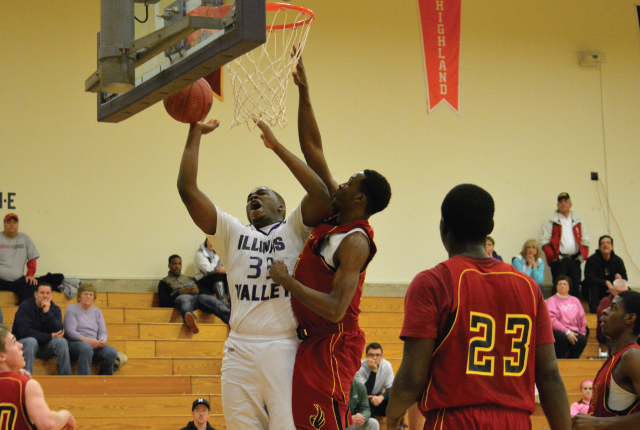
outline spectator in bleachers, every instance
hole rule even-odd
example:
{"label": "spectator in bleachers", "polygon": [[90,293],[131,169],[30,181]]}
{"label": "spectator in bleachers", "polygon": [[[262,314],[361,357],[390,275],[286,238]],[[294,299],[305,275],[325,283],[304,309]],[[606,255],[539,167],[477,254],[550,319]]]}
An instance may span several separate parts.
{"label": "spectator in bleachers", "polygon": [[488,256],[500,260],[498,261],[503,261],[502,257],[496,253],[494,249],[495,243],[494,239],[490,236],[487,236],[485,244],[485,251]]}
{"label": "spectator in bleachers", "polygon": [[394,374],[392,366],[390,362],[383,358],[383,351],[382,346],[378,343],[372,343],[366,346],[366,357],[362,362],[361,367],[356,374],[355,379],[366,387],[369,398],[369,405],[373,416],[386,416],[386,410],[390,394],[390,390],[394,380]]}
{"label": "spectator in bleachers", "polygon": [[568,193],[562,191],[557,198],[557,209],[551,217],[543,223],[540,242],[554,280],[560,275],[568,275],[572,281],[570,295],[579,297],[580,293],[581,269],[581,261],[588,258],[589,240],[586,230],[580,218],[571,211],[572,203]]}
{"label": "spectator in bleachers", "polygon": [[576,359],[580,357],[587,343],[587,325],[586,316],[582,304],[576,297],[569,295],[572,279],[565,275],[559,275],[555,281],[555,285],[557,292],[547,300],[547,305],[552,325],[553,334],[555,339],[554,345],[557,358],[565,358],[568,352],[568,358]]}
{"label": "spectator in bleachers", "polygon": [[205,241],[201,244],[194,257],[195,279],[199,289],[214,294],[225,306],[229,303],[227,295],[228,288],[226,270],[221,260],[214,250],[209,240],[205,237]]}
{"label": "spectator in bleachers", "polygon": [[41,282],[32,298],[24,301],[19,307],[15,316],[12,332],[23,346],[23,352],[26,364],[25,369],[33,375],[33,363],[36,357],[47,360],[55,356],[57,364],[58,375],[71,375],[68,343],[64,336],[62,313],[60,309],[52,300],[52,290],[49,284]]}
{"label": "spectator in bleachers", "polygon": [[[4,218],[4,227],[3,234],[0,234],[0,291],[12,291],[19,297],[18,305],[32,297],[34,289],[38,282],[35,278],[36,266],[36,259],[39,258],[39,254],[33,242],[29,236],[23,233],[18,233],[19,225],[19,221],[18,216],[14,213],[9,213]],[[24,274],[25,264],[27,269],[26,274]]]}
{"label": "spectator in bleachers", "polygon": [[581,383],[580,389],[581,389],[582,396],[581,401],[575,402],[571,405],[570,412],[571,416],[576,415],[581,412],[585,414],[588,414],[590,402],[591,402],[593,381],[589,380],[586,380]]}
{"label": "spectator in bleachers", "polygon": [[350,388],[349,399],[348,405],[353,421],[353,425],[349,426],[346,430],[379,430],[380,426],[379,422],[373,417],[371,417],[371,412],[369,404],[368,396],[366,387],[361,383],[355,379],[354,379]]}
{"label": "spectator in bleachers", "polygon": [[180,430],[215,430],[208,422],[210,415],[210,407],[209,403],[206,399],[200,398],[193,402],[192,407],[192,415],[194,420],[189,422],[187,426]]}
{"label": "spectator in bleachers", "polygon": [[599,238],[599,247],[592,256],[587,259],[584,270],[583,291],[583,296],[586,289],[589,291],[588,296],[590,312],[596,313],[598,304],[602,298],[607,296],[612,288],[612,283],[617,279],[627,279],[626,269],[623,260],[614,253],[613,240],[610,236],[604,235]]}
{"label": "spectator in bleachers", "polygon": [[544,262],[541,257],[542,253],[537,241],[534,239],[528,239],[524,244],[520,254],[513,258],[512,263],[513,267],[529,276],[537,282],[540,287],[543,281],[544,267]]}
{"label": "spectator in bleachers", "polygon": [[97,295],[96,287],[90,283],[84,283],[78,288],[77,297],[78,303],[70,305],[66,308],[64,321],[65,335],[68,341],[70,358],[77,361],[77,375],[91,375],[91,362],[100,362],[100,368],[99,375],[113,375],[117,352],[113,347],[107,344],[108,337],[104,318],[101,310],[93,305]]}
{"label": "spectator in bleachers", "polygon": [[604,310],[610,306],[611,302],[615,296],[619,293],[628,289],[627,282],[623,279],[615,279],[611,287],[608,291],[609,295],[601,299],[601,300],[597,309],[597,319],[598,323],[596,327],[596,338],[599,343],[607,344],[609,346],[610,342],[608,338],[602,334],[602,328],[600,322],[600,318],[602,317]]}
{"label": "spectator in bleachers", "polygon": [[180,256],[176,255],[169,256],[169,269],[168,276],[162,279],[158,284],[159,303],[161,307],[173,307],[180,311],[184,322],[193,334],[197,334],[199,330],[196,317],[193,311],[200,309],[208,313],[213,314],[219,318],[226,324],[229,322],[230,312],[229,308],[220,301],[208,294],[201,294],[199,288],[195,285],[195,280],[182,274],[182,260]]}

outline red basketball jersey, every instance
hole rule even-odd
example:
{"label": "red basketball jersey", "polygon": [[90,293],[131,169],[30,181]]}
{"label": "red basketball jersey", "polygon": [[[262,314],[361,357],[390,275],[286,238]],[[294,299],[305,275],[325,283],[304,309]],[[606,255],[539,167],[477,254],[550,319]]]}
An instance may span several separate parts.
{"label": "red basketball jersey", "polygon": [[609,394],[610,384],[613,370],[623,355],[628,349],[633,348],[640,349],[640,347],[636,342],[623,348],[607,359],[599,371],[593,383],[593,394],[589,410],[589,414],[598,417],[610,417],[623,416],[640,412],[640,400],[636,400],[633,404],[623,411],[612,411],[607,406],[607,401]]}
{"label": "red basketball jersey", "polygon": [[[370,243],[370,253],[367,263],[372,260],[376,252],[376,247],[373,241],[373,231],[367,220],[358,220],[353,222],[337,226],[326,224],[321,224],[312,231],[299,257],[294,270],[294,278],[307,287],[327,294],[332,291],[336,268],[329,266],[319,253],[319,248],[325,238],[330,234],[343,233],[362,227],[368,234]],[[305,329],[333,324],[307,308],[294,297],[291,297],[291,304],[295,315],[301,327]],[[346,325],[357,322],[360,311],[359,307],[366,270],[365,268],[360,275],[357,289],[342,321]]]}
{"label": "red basketball jersey", "polygon": [[[420,409],[424,411],[446,408],[488,404],[527,411],[531,414],[535,409],[534,387],[535,379],[535,352],[538,339],[538,313],[547,309],[540,289],[534,281],[511,266],[496,260],[467,258],[462,256],[456,256],[443,263],[450,274],[450,285],[451,309],[443,329],[439,331],[436,347],[431,363],[431,376],[420,403]],[[553,342],[548,314],[546,315],[546,342]]]}
{"label": "red basketball jersey", "polygon": [[21,430],[34,430],[36,426],[32,426],[28,418],[25,402],[25,392],[26,384],[30,378],[14,373],[6,372],[0,374],[0,429]]}

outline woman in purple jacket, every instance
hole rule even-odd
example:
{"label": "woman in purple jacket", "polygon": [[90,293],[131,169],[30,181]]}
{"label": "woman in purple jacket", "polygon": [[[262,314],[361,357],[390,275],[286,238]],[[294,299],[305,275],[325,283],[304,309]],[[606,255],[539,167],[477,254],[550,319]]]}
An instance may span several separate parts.
{"label": "woman in purple jacket", "polygon": [[100,362],[100,370],[99,375],[113,375],[115,361],[117,357],[117,351],[112,347],[106,344],[108,339],[105,322],[101,310],[93,305],[97,295],[97,291],[94,285],[89,283],[84,283],[79,288],[77,294],[78,303],[70,305],[66,308],[64,320],[65,337],[67,338],[69,346],[69,352],[71,360],[77,360],[77,375],[91,375],[91,362]]}

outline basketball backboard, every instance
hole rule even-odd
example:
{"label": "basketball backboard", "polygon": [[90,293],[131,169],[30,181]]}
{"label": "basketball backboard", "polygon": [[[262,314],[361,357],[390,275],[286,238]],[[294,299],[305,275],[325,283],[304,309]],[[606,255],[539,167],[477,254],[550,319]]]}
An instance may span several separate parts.
{"label": "basketball backboard", "polygon": [[101,31],[98,35],[98,68],[85,83],[85,91],[97,93],[97,117],[100,122],[121,122],[184,88],[200,78],[212,74],[230,61],[266,42],[266,13],[264,0],[237,0],[233,2],[224,0],[101,0]]}

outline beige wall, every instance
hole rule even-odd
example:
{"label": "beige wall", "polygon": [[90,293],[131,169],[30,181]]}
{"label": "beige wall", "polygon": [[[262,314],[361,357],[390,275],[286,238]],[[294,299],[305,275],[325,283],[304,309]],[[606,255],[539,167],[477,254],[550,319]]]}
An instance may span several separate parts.
{"label": "beige wall", "polygon": [[[424,71],[416,0],[299,0],[299,4],[312,8],[317,16],[305,52],[314,105],[334,175],[339,181],[364,168],[378,169],[390,179],[394,194],[389,209],[372,218],[379,250],[366,279],[372,283],[408,283],[419,270],[427,269],[447,257],[438,235],[439,207],[446,192],[458,183],[471,182],[483,186],[496,198],[496,250],[509,261],[528,237],[538,237],[541,223],[554,211],[556,194],[564,190],[572,195],[575,212],[582,218],[593,243],[608,230],[599,185],[589,180],[589,171],[599,172],[631,255],[640,261],[640,233],[637,228],[638,197],[640,193],[640,35],[633,0],[580,0],[517,2],[507,0],[462,1],[460,115],[444,105],[427,114]],[[102,278],[159,278],[166,273],[166,258],[174,252],[182,255],[188,270],[203,234],[192,224],[174,186],[188,127],[171,120],[160,103],[121,124],[97,123],[95,95],[84,93],[84,81],[95,68],[96,33],[99,29],[99,1],[95,1],[26,3],[0,17],[2,96],[0,193],[15,192],[21,230],[33,238],[40,252],[39,273],[61,272],[68,276]],[[226,102],[215,101],[211,116],[221,119],[223,127],[204,139],[199,186],[222,208],[244,220],[244,203],[248,192],[259,183],[279,190],[291,208],[302,198],[302,189],[275,156],[264,148],[257,132],[228,128],[232,115],[229,81],[225,81]],[[292,85],[289,94],[289,127],[275,130],[280,140],[298,153],[296,127],[297,93]],[[607,58],[601,71],[579,68],[578,51],[603,50]],[[614,223],[610,221],[617,252],[626,260],[633,286],[640,285],[640,274],[632,267]],[[0,214],[8,213],[5,202]]]}

